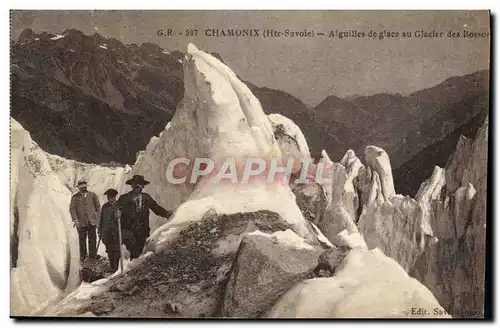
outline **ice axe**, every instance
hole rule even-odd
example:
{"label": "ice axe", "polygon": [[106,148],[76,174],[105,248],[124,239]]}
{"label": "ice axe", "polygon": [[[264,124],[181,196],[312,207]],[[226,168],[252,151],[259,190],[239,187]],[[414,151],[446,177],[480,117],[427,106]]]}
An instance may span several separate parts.
{"label": "ice axe", "polygon": [[116,215],[117,215],[118,227],[119,246],[120,252],[120,272],[123,273],[123,254],[122,241],[121,222],[121,211],[118,209],[117,208]]}

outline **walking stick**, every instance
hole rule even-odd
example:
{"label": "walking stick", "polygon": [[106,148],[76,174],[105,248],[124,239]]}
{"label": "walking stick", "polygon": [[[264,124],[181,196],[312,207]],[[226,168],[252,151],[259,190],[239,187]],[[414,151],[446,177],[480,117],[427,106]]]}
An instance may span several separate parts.
{"label": "walking stick", "polygon": [[123,273],[123,256],[122,241],[121,222],[121,212],[122,211],[118,210],[118,231],[120,255],[120,265],[121,273]]}

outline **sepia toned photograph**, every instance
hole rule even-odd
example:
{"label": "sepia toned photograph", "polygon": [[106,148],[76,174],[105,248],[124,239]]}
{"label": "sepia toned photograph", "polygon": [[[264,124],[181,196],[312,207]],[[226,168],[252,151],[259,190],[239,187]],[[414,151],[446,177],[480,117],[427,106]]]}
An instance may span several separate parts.
{"label": "sepia toned photograph", "polygon": [[491,319],[490,243],[489,152],[491,13],[487,10],[17,10],[10,10],[10,318],[173,319]]}

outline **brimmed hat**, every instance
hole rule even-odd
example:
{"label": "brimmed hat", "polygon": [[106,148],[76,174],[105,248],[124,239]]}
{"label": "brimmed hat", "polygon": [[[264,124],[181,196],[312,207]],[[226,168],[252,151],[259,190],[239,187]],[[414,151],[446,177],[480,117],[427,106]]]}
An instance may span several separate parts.
{"label": "brimmed hat", "polygon": [[79,180],[77,183],[77,187],[81,186],[82,185],[86,185],[87,184],[85,180]]}
{"label": "brimmed hat", "polygon": [[114,189],[109,189],[105,191],[104,195],[110,196],[112,197],[117,195],[118,193],[118,191]]}
{"label": "brimmed hat", "polygon": [[142,175],[134,175],[132,178],[126,181],[126,184],[130,185],[133,184],[137,184],[145,186],[146,185],[150,183],[149,181],[146,181]]}

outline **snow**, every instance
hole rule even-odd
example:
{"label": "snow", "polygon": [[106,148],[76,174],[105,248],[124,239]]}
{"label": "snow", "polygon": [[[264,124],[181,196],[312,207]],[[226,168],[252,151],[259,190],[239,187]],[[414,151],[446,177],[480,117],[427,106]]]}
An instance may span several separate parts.
{"label": "snow", "polygon": [[357,177],[361,168],[364,167],[363,165],[353,150],[348,150],[342,159],[340,163],[346,168],[347,173],[347,177],[344,186],[344,190],[347,192],[354,193],[355,191],[354,185],[353,181],[355,177]]}
{"label": "snow", "polygon": [[107,49],[106,50],[108,49],[106,44],[101,45],[99,47],[103,49]]}
{"label": "snow", "polygon": [[256,235],[264,237],[271,239],[274,243],[278,243],[287,248],[315,250],[315,248],[311,245],[306,242],[305,239],[300,237],[290,229],[283,231],[277,231],[271,234],[268,234],[258,230],[248,233],[248,235]]}
{"label": "snow", "polygon": [[30,135],[15,120],[11,119],[11,214],[11,239],[14,235],[13,226],[17,212],[18,222],[17,235],[19,239],[17,264],[11,270],[11,315],[26,315],[37,311],[48,303],[60,299],[66,293],[75,289],[79,282],[78,274],[79,266],[79,254],[76,231],[73,227],[68,208],[71,195],[69,191],[53,173],[46,155],[31,139]]}
{"label": "snow", "polygon": [[67,35],[60,35],[58,34],[54,37],[50,38],[50,40],[58,40],[65,37]]}
{"label": "snow", "polygon": [[108,289],[104,285],[107,281],[107,279],[103,279],[92,283],[88,283],[84,282],[76,290],[71,293],[61,301],[54,306],[49,308],[46,312],[37,313],[39,315],[44,316],[57,317],[61,313],[76,312],[81,306],[82,302],[89,300],[94,297],[96,297],[104,293]]}
{"label": "snow", "polygon": [[432,200],[438,199],[440,192],[445,183],[445,171],[441,167],[435,166],[432,174],[430,178],[422,183],[415,197],[415,199],[422,203],[428,204]]}
{"label": "snow", "polygon": [[169,50],[163,49],[162,53],[168,55],[171,53],[168,51]]}
{"label": "snow", "polygon": [[274,241],[287,247],[298,249],[303,249],[316,250],[313,246],[307,243],[304,238],[300,237],[290,229],[283,231],[277,231],[270,235],[273,240]]}
{"label": "snow", "polygon": [[282,157],[285,159],[292,157],[298,161],[304,158],[311,158],[310,153],[308,145],[306,140],[302,132],[298,126],[294,122],[288,118],[282,115],[278,114],[271,114],[267,116],[274,130],[279,126],[281,126],[285,134],[291,137],[296,141],[297,145],[293,145],[294,147],[286,153],[283,150],[282,143],[280,143],[280,148],[282,151]]}
{"label": "snow", "polygon": [[324,235],[314,223],[310,223],[317,234],[317,237],[319,241],[323,243],[329,247],[333,248],[334,247],[333,245]]}
{"label": "snow", "polygon": [[369,146],[365,148],[365,157],[368,168],[369,167],[373,170],[378,173],[381,183],[382,193],[386,200],[391,198],[396,194],[395,192],[391,166],[389,158],[386,152],[381,148],[374,146]]}
{"label": "snow", "polygon": [[347,229],[346,229],[338,233],[337,237],[335,240],[335,245],[340,246],[347,246],[353,249],[357,248],[368,249],[368,248],[364,239],[361,235],[357,229],[356,230],[356,231],[350,233]]}
{"label": "snow", "polygon": [[41,39],[38,38],[34,38],[35,41],[39,41]]}
{"label": "snow", "polygon": [[349,252],[346,258],[342,261],[333,277],[309,279],[295,286],[281,297],[271,310],[268,316],[272,318],[381,318],[416,317],[412,312],[412,308],[422,308],[428,311],[426,318],[433,317],[450,317],[434,315],[434,309],[444,310],[426,287],[413,278],[409,277],[403,269],[393,260],[385,255],[377,249],[369,251],[365,249],[356,249]]}
{"label": "snow", "polygon": [[[79,283],[79,254],[77,233],[72,224],[69,212],[70,196],[76,192],[76,181],[83,178],[88,182],[88,189],[97,194],[102,206],[107,200],[103,192],[109,188],[114,188],[123,193],[128,189],[124,182],[129,178],[131,171],[130,166],[114,168],[82,163],[46,153],[33,142],[28,132],[15,120],[11,119],[11,156],[12,160],[11,171],[11,213],[18,213],[19,223],[17,234],[19,239],[17,267],[11,269],[11,282],[12,314],[24,315],[37,312],[49,304],[60,299],[70,292],[76,289]],[[101,242],[98,253],[106,257],[105,247]],[[13,240],[15,216],[11,220],[11,238]]]}
{"label": "snow", "polygon": [[421,228],[426,235],[433,236],[433,233],[431,221],[431,215],[432,207],[431,202],[439,198],[442,189],[445,184],[445,170],[435,165],[432,175],[428,180],[424,181],[420,187],[415,197],[415,198],[421,205],[423,214]]}

